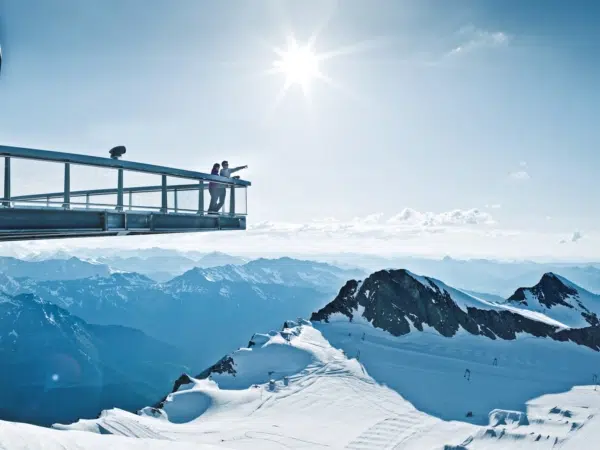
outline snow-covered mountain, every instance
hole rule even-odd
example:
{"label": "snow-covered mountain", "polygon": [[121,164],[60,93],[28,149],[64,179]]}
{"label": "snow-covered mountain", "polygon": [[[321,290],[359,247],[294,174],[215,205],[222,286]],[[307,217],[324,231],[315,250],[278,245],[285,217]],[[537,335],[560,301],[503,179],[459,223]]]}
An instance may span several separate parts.
{"label": "snow-covered mountain", "polygon": [[238,283],[248,283],[256,285],[266,285],[270,284],[284,286],[314,288],[326,293],[335,292],[349,278],[365,275],[362,271],[343,269],[327,264],[311,261],[300,260],[284,257],[276,259],[266,259],[262,258],[251,261],[243,265],[230,265],[208,268],[196,268],[172,280],[168,284],[169,288],[181,291],[187,291],[197,289],[202,290],[206,282],[220,282],[224,281]]}
{"label": "snow-covered mountain", "polygon": [[[421,331],[431,328],[443,336],[450,337],[462,332],[494,339],[514,340],[523,333],[539,337],[548,337],[559,341],[570,340],[594,349],[600,349],[600,329],[584,322],[572,327],[557,319],[562,319],[562,314],[556,318],[551,314],[510,305],[515,302],[495,303],[472,296],[432,278],[416,275],[406,270],[383,270],[373,274],[361,282],[352,280],[347,283],[333,302],[312,315],[311,320],[327,322],[338,320],[363,320],[395,336],[406,335],[414,329]],[[546,295],[558,298],[562,294],[564,285],[560,283],[547,288]],[[579,307],[587,311],[586,306],[579,300]],[[546,275],[543,281],[554,276]],[[593,296],[586,299],[596,301]]]}
{"label": "snow-covered mountain", "polygon": [[569,327],[584,327],[592,325],[596,326],[600,325],[600,321],[598,317],[600,313],[600,296],[589,292],[560,276],[552,273],[548,273],[543,276],[538,284],[529,288],[520,288],[506,301],[521,308],[545,314]]}
{"label": "snow-covered mountain", "polygon": [[30,293],[16,296],[2,295],[0,299],[0,418],[49,425],[58,420],[74,420],[79,417],[94,417],[104,408],[116,405],[126,409],[138,408],[159,395],[161,386],[169,386],[169,379],[186,367],[179,351],[136,330],[122,327],[91,325],[54,304],[46,302]]}
{"label": "snow-covered mountain", "polygon": [[[75,441],[85,449],[100,445],[106,434],[132,438],[131,446],[143,439],[148,448],[159,448],[164,440],[183,447],[190,445],[247,448],[451,449],[569,449],[596,448],[600,442],[600,398],[593,387],[598,378],[594,370],[600,360],[598,327],[570,328],[541,312],[522,309],[517,304],[489,302],[453,288],[440,281],[404,270],[376,272],[362,281],[348,281],[333,301],[312,315],[312,321],[286,321],[280,331],[254,334],[246,346],[228,354],[194,377],[185,373],[175,381],[172,391],[158,403],[141,409],[137,415],[114,409],[105,411],[96,419],[54,426],[44,437],[71,450]],[[0,422],[0,438],[9,434],[12,441],[26,432]],[[111,440],[110,444],[127,448],[127,441]]]}

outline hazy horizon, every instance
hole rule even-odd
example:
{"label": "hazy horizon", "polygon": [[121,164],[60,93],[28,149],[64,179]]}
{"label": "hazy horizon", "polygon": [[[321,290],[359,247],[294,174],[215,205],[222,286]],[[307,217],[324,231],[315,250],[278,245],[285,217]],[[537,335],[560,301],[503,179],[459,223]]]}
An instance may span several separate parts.
{"label": "hazy horizon", "polygon": [[215,248],[211,249],[167,247],[159,245],[143,247],[137,246],[117,246],[109,241],[107,245],[99,247],[82,245],[72,246],[65,244],[58,246],[54,245],[42,248],[38,245],[29,245],[21,243],[10,243],[10,247],[5,244],[0,249],[0,257],[15,257],[19,259],[25,259],[39,256],[43,259],[50,259],[56,254],[65,253],[71,256],[83,259],[109,255],[113,257],[128,257],[137,253],[143,255],[150,251],[165,255],[175,252],[183,256],[191,254],[195,257],[216,253],[243,258],[250,260],[262,258],[273,259],[289,257],[295,259],[314,261],[332,261],[337,260],[340,264],[347,260],[352,263],[358,264],[363,258],[366,264],[371,261],[390,261],[406,259],[437,261],[448,259],[456,261],[486,261],[502,263],[526,264],[524,263],[581,265],[600,264],[600,258],[574,258],[570,259],[544,258],[508,258],[478,256],[472,257],[459,256],[450,254],[442,255],[426,255],[388,252],[382,253],[357,250],[312,252],[300,251],[258,251],[239,249],[225,250]]}

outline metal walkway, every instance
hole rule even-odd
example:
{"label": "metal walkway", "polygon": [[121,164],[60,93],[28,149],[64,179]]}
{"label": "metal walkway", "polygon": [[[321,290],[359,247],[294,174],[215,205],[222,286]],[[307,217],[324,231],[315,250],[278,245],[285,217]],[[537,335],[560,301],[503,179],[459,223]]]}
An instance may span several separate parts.
{"label": "metal walkway", "polygon": [[[109,158],[5,146],[0,146],[0,157],[4,157],[4,194],[0,211],[0,241],[8,241],[103,236],[155,234],[246,229],[246,189],[252,184],[244,180],[227,178],[199,172]],[[15,186],[28,187],[35,172],[11,173],[11,162],[16,160],[34,160],[62,166],[63,190],[58,192],[12,194]],[[114,187],[98,189],[71,190],[71,166],[90,166],[102,171],[114,173]],[[225,188],[226,198],[223,210],[218,214],[207,212],[210,199],[208,192],[209,183]],[[125,187],[126,172],[135,172],[156,177],[156,182],[149,185]],[[168,184],[169,177],[188,181],[180,184]],[[144,204],[133,201],[144,196]],[[182,196],[186,197],[188,205],[183,205]],[[105,179],[106,172],[100,178]]]}

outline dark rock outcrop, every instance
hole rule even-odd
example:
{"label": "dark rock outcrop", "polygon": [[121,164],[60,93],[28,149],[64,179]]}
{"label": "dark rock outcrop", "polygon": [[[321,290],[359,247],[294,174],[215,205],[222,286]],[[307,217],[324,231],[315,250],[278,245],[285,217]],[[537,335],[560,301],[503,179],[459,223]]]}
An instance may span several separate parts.
{"label": "dark rock outcrop", "polygon": [[[237,372],[235,371],[233,358],[230,356],[226,356],[210,367],[205,370],[195,377],[195,379],[205,379],[214,374],[220,374],[227,373],[235,376]],[[193,383],[192,379],[188,374],[184,373],[176,380],[171,393],[177,392],[181,387],[181,386]],[[168,394],[152,407],[154,408],[162,409],[168,396]]]}
{"label": "dark rock outcrop", "polygon": [[591,326],[585,328],[561,330],[551,336],[553,339],[561,341],[571,341],[581,345],[584,345],[600,352],[600,327],[596,326]]}
{"label": "dark rock outcrop", "polygon": [[329,316],[334,313],[341,313],[352,319],[352,313],[358,303],[356,298],[359,282],[355,280],[350,280],[341,288],[337,297],[323,308],[317,312],[312,314],[311,321],[326,321]]}
{"label": "dark rock outcrop", "polygon": [[192,379],[187,374],[183,374],[174,382],[173,392],[176,392],[181,386],[186,385],[192,383]]}
{"label": "dark rock outcrop", "polygon": [[[395,336],[400,336],[411,332],[411,324],[421,332],[425,324],[444,336],[451,337],[461,328],[474,335],[482,335],[492,339],[515,340],[518,333],[527,333],[537,337],[547,337],[561,341],[572,341],[596,350],[600,350],[600,328],[594,326],[581,329],[560,330],[556,327],[543,322],[531,319],[512,311],[492,308],[488,309],[467,305],[461,308],[442,284],[426,277],[416,277],[406,270],[382,270],[373,274],[361,283],[354,280],[347,282],[333,301],[311,316],[312,321],[328,322],[332,314],[343,314],[351,321],[361,308],[363,318],[371,322],[374,327],[382,329]],[[544,281],[543,289],[549,302],[559,302],[570,288],[549,276]],[[551,292],[552,287],[558,288],[556,292]]]}
{"label": "dark rock outcrop", "polygon": [[233,358],[230,356],[226,356],[217,362],[217,363],[205,370],[196,377],[198,379],[204,379],[208,378],[211,374],[222,374],[226,373],[235,376],[237,372],[234,367],[235,364]]}

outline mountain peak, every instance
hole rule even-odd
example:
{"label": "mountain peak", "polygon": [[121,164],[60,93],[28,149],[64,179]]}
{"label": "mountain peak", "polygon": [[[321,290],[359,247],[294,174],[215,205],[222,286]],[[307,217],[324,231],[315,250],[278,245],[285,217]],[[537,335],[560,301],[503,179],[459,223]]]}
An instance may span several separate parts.
{"label": "mountain peak", "polygon": [[551,272],[543,274],[540,280],[535,286],[528,288],[519,288],[507,301],[515,303],[525,306],[529,306],[529,303],[535,298],[542,305],[547,308],[551,308],[557,305],[561,305],[570,308],[574,308],[566,299],[571,296],[576,296],[579,292],[571,284],[562,278]]}
{"label": "mountain peak", "polygon": [[548,272],[543,275],[538,283],[532,287],[524,287],[517,289],[513,295],[507,299],[507,302],[529,310],[546,314],[570,327],[579,327],[600,325],[600,321],[597,316],[600,312],[600,297],[584,290],[563,277],[552,272]]}
{"label": "mountain peak", "polygon": [[449,337],[454,335],[461,327],[474,334],[479,334],[477,322],[467,314],[468,307],[483,306],[483,302],[448,286],[437,280],[415,274],[405,269],[385,269],[373,273],[363,281],[351,280],[343,287],[334,301],[312,315],[311,320],[328,322],[341,320],[358,321],[365,321],[396,336],[407,334],[416,329],[423,332],[423,325],[435,328],[441,335]]}
{"label": "mountain peak", "polygon": [[540,283],[553,283],[556,285],[562,284],[560,285],[566,286],[565,282],[566,280],[553,272],[547,272],[542,275],[542,276],[540,280]]}

